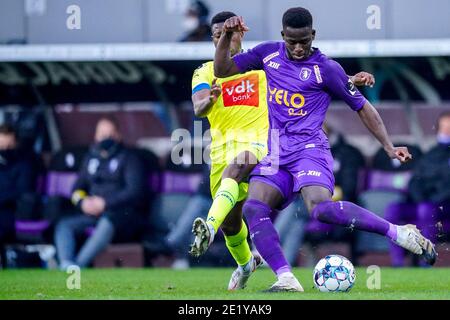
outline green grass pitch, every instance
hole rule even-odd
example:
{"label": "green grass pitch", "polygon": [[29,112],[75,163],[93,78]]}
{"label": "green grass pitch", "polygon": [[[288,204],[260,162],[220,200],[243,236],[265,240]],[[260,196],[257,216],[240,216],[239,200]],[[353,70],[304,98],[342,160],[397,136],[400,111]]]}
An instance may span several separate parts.
{"label": "green grass pitch", "polygon": [[226,289],[232,269],[226,268],[213,268],[205,269],[196,268],[184,271],[176,271],[168,269],[91,269],[81,270],[81,289],[67,289],[67,282],[69,274],[59,271],[35,270],[8,270],[0,271],[0,299],[146,299],[156,299],[160,300],[177,299],[212,300],[216,299],[249,300],[294,299],[393,299],[397,300],[406,299],[450,299],[450,268],[433,268],[425,269],[415,268],[403,269],[381,268],[381,290],[369,290],[366,285],[369,275],[364,268],[357,268],[357,277],[355,285],[349,293],[322,293],[313,288],[312,275],[312,270],[307,268],[295,269],[294,272],[299,279],[305,289],[305,293],[280,293],[274,294],[260,292],[269,287],[276,279],[269,269],[261,269],[253,274],[246,289],[236,292],[228,292]]}

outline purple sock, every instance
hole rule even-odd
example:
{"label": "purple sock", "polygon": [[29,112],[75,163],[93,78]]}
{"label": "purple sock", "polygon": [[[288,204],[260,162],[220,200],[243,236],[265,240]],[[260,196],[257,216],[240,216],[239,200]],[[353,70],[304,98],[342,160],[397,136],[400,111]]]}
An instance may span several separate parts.
{"label": "purple sock", "polygon": [[251,199],[246,201],[243,207],[243,211],[248,223],[250,232],[250,236],[254,244],[258,251],[277,276],[285,272],[291,272],[291,269],[282,251],[278,234],[274,227],[270,217],[271,207],[260,201]]}
{"label": "purple sock", "polygon": [[396,226],[391,224],[387,221],[373,213],[348,201],[340,201],[336,202],[330,201],[326,201],[317,205],[312,212],[312,216],[318,220],[325,223],[334,224],[369,232],[376,233],[385,236],[387,236],[392,239],[396,239]]}

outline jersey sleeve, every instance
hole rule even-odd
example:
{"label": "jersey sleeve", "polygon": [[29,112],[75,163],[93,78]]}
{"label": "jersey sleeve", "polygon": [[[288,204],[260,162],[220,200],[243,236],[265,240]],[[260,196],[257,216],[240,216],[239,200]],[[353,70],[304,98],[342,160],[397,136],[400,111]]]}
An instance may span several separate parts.
{"label": "jersey sleeve", "polygon": [[208,63],[204,63],[195,70],[193,74],[192,81],[192,94],[203,89],[211,89],[212,79],[213,81],[212,76],[210,71],[210,67]]}
{"label": "jersey sleeve", "polygon": [[364,105],[367,101],[366,99],[359,91],[349,78],[342,67],[339,63],[331,59],[326,62],[324,82],[325,88],[329,92],[334,96],[342,100],[349,105],[351,109],[355,111],[359,111]]}
{"label": "jersey sleeve", "polygon": [[262,43],[255,47],[246,51],[246,52],[238,54],[232,57],[232,59],[242,74],[243,73],[253,70],[263,70],[264,65],[263,64],[263,57],[266,50],[267,43]]}

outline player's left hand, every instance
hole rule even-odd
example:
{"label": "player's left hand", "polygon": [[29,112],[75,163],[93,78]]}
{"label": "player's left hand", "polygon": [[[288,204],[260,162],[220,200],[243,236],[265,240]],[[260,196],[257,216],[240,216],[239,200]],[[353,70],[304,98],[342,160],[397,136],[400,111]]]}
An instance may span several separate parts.
{"label": "player's left hand", "polygon": [[214,78],[212,84],[210,92],[210,103],[215,104],[221,94],[221,87],[220,85],[215,82],[217,82],[217,78]]}
{"label": "player's left hand", "polygon": [[361,71],[350,78],[353,83],[357,86],[368,86],[373,87],[374,83],[375,85],[375,80],[374,76],[370,73],[363,71]]}
{"label": "player's left hand", "polygon": [[235,16],[228,18],[224,23],[222,28],[223,32],[245,32],[249,31],[249,29],[245,23],[242,16]]}
{"label": "player's left hand", "polygon": [[411,160],[412,159],[412,155],[409,152],[407,147],[394,147],[393,149],[389,150],[386,151],[388,155],[391,159],[398,159],[401,163],[405,163]]}
{"label": "player's left hand", "polygon": [[101,197],[97,196],[93,196],[91,197],[92,199],[93,205],[97,214],[99,214],[105,210],[106,204],[105,199]]}

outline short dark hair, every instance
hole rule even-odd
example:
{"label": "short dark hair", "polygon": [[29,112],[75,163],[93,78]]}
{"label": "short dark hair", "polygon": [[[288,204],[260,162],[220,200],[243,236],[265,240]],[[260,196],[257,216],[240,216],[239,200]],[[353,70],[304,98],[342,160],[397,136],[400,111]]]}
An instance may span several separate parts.
{"label": "short dark hair", "polygon": [[311,14],[307,9],[300,7],[289,8],[283,15],[282,22],[283,29],[287,27],[295,28],[312,27],[313,21],[312,15]]}
{"label": "short dark hair", "polygon": [[450,117],[450,110],[446,110],[446,111],[441,112],[438,117],[436,121],[435,128],[437,133],[439,131],[439,127],[440,121],[444,118]]}
{"label": "short dark hair", "polygon": [[213,16],[211,20],[211,26],[218,23],[222,23],[226,21],[228,19],[232,17],[237,16],[235,13],[228,11],[222,11]]}
{"label": "short dark hair", "polygon": [[13,135],[16,139],[17,137],[17,135],[15,130],[14,127],[8,124],[3,124],[1,125],[0,126],[0,134],[7,135]]}

